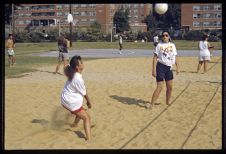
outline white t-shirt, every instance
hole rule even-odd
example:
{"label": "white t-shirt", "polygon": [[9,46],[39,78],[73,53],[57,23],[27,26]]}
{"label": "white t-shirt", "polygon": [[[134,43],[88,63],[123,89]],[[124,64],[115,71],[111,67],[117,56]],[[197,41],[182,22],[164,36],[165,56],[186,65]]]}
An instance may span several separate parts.
{"label": "white t-shirt", "polygon": [[122,44],[122,37],[120,35],[119,39],[119,43]]}
{"label": "white t-shirt", "polygon": [[155,43],[158,43],[159,41],[159,37],[158,36],[154,36],[154,38],[153,38]]}
{"label": "white t-shirt", "polygon": [[199,56],[202,56],[200,57],[205,56],[210,56],[210,52],[208,48],[208,44],[207,41],[200,41],[199,44],[199,50],[200,50],[199,52]]}
{"label": "white t-shirt", "polygon": [[64,106],[72,111],[79,109],[82,105],[83,101],[83,96],[86,95],[86,88],[84,82],[84,81],[81,74],[76,72],[73,77],[72,81],[67,81],[61,94],[61,102]]}
{"label": "white t-shirt", "polygon": [[177,51],[174,43],[168,42],[169,43],[160,42],[156,47],[154,52],[157,56],[157,61],[163,64],[169,66],[173,66],[171,65],[175,64],[175,58],[176,58],[175,56],[177,55]]}

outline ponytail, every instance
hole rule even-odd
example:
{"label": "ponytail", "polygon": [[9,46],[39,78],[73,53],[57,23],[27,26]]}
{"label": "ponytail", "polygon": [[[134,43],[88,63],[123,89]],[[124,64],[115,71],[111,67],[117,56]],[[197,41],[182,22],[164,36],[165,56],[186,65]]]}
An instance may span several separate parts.
{"label": "ponytail", "polygon": [[73,68],[69,65],[67,65],[64,69],[64,73],[67,77],[70,82],[73,78],[75,72]]}
{"label": "ponytail", "polygon": [[67,77],[70,82],[72,79],[73,79],[75,71],[76,71],[76,67],[79,66],[79,61],[81,61],[82,60],[80,56],[76,55],[72,57],[70,61],[70,65],[66,66],[64,69],[64,73]]}

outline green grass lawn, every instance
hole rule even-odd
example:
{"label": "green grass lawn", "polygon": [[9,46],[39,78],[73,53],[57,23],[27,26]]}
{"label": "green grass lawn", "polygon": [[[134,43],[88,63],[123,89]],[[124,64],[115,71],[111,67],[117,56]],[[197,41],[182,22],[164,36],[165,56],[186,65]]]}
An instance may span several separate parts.
{"label": "green grass lawn", "polygon": [[[17,56],[16,57],[16,63],[14,67],[9,67],[8,61],[8,57],[6,55],[5,58],[5,77],[8,78],[14,78],[23,77],[27,73],[37,71],[37,68],[43,66],[53,66],[53,70],[51,71],[55,71],[55,68],[57,64],[57,57],[45,57],[33,56],[23,55],[19,55]],[[84,61],[95,59],[93,58],[83,58]],[[99,58],[94,58],[97,59]]]}
{"label": "green grass lawn", "polygon": [[[36,67],[51,65],[56,65],[57,63],[57,57],[47,57],[31,56],[27,54],[42,52],[55,51],[59,50],[57,48],[57,43],[55,42],[43,42],[41,43],[16,43],[15,54],[16,52],[16,66],[14,67],[9,68],[8,63],[8,58],[9,57],[5,56],[5,77],[8,78],[15,77],[19,77],[23,76],[24,73],[32,72],[33,71],[37,71]],[[118,49],[118,43],[117,41],[115,42],[73,42],[73,46],[69,50],[78,49]],[[176,44],[177,50],[197,50],[198,45],[198,41],[175,40],[174,43]],[[124,42],[123,48],[126,49],[144,49],[153,50],[153,43],[151,42],[144,43],[138,42],[137,43],[133,42]],[[211,42],[211,44],[215,46],[215,50],[221,50],[222,46],[221,42]],[[91,60],[87,58],[83,60]]]}
{"label": "green grass lawn", "polygon": [[[17,55],[27,54],[32,53],[43,52],[54,51],[58,50],[56,42],[44,42],[42,43],[17,43],[16,46],[15,51]],[[76,49],[117,49],[118,47],[118,42],[73,42],[72,48],[70,48],[71,50]],[[198,46],[198,41],[192,41],[178,40],[174,40],[176,41],[172,41],[176,44],[177,50],[196,50]],[[124,42],[123,46],[125,50],[126,49],[148,49],[152,50],[154,48],[152,42],[143,43],[139,42],[138,43],[132,42]],[[215,46],[215,50],[220,50],[222,49],[222,45],[221,42],[211,42],[211,44]]]}

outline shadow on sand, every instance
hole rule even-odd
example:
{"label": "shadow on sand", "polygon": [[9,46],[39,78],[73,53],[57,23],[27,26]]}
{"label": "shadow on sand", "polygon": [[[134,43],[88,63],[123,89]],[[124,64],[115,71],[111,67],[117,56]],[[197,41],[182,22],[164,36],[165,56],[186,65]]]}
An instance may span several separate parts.
{"label": "shadow on sand", "polygon": [[138,105],[140,107],[146,108],[146,104],[151,102],[147,101],[146,101],[139,99],[127,97],[125,97],[114,95],[109,96],[113,99],[114,99],[124,104],[131,105]]}

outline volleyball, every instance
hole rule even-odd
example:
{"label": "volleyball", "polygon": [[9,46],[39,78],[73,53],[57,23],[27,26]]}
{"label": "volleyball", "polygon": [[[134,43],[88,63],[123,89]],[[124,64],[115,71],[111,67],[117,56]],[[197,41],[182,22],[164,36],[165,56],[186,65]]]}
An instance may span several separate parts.
{"label": "volleyball", "polygon": [[156,4],[155,5],[155,12],[159,14],[160,15],[164,14],[164,12],[165,14],[168,9],[168,4],[166,3],[158,3]]}

